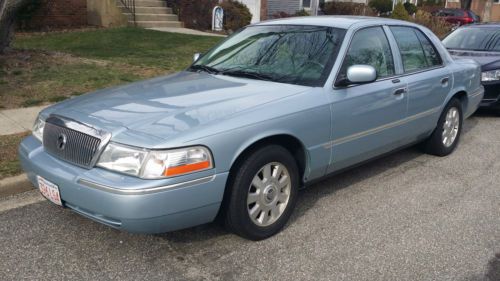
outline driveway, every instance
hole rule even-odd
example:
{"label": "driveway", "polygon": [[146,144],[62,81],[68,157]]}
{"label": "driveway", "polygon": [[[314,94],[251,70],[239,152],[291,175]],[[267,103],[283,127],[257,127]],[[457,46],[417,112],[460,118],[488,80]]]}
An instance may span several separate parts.
{"label": "driveway", "polygon": [[[0,280],[59,280],[63,279],[88,280],[369,280],[500,280],[500,119],[486,112],[468,119],[463,137],[457,151],[449,157],[441,158],[421,154],[416,148],[411,148],[380,159],[331,178],[300,192],[298,207],[286,229],[278,235],[262,242],[250,242],[228,233],[215,223],[172,233],[151,236],[127,234],[95,223],[45,201],[0,212]],[[0,200],[0,205],[22,200],[22,196]]]}

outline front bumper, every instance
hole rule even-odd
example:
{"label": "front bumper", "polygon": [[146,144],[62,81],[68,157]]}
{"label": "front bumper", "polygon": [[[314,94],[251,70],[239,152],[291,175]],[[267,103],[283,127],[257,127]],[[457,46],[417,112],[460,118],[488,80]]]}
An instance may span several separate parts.
{"label": "front bumper", "polygon": [[483,82],[483,85],[485,89],[485,92],[483,100],[482,100],[480,105],[481,107],[500,108],[500,81],[496,81],[494,82]]}
{"label": "front bumper", "polygon": [[228,173],[217,173],[213,170],[168,179],[154,180],[146,180],[119,174],[98,168],[88,170],[66,163],[51,156],[45,152],[40,142],[30,135],[21,144],[19,148],[19,157],[23,168],[27,174],[30,181],[37,187],[37,174],[58,186],[64,206],[69,208],[78,213],[101,223],[117,228],[136,233],[161,233],[185,228],[206,223],[213,221],[219,209],[222,200]]}

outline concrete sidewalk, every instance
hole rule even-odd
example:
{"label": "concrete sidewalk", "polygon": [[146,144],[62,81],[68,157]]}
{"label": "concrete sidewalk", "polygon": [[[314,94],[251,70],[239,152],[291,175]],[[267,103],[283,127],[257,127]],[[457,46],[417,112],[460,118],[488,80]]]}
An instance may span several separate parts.
{"label": "concrete sidewalk", "polygon": [[49,105],[45,105],[43,106],[32,107],[26,108],[12,109],[4,110],[0,111],[0,135],[8,135],[13,134],[20,133],[31,130],[35,120],[39,112],[43,109]]}
{"label": "concrete sidewalk", "polygon": [[186,28],[166,27],[160,27],[158,28],[149,28],[147,29],[154,30],[164,32],[178,33],[191,35],[210,36],[222,37],[226,37],[226,35],[213,33],[200,31],[198,30],[190,29]]}

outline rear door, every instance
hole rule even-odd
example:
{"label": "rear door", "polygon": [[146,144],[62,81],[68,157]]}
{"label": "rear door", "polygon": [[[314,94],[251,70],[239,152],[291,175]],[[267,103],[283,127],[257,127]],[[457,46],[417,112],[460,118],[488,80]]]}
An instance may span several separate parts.
{"label": "rear door", "polygon": [[453,82],[451,73],[444,63],[436,49],[432,43],[423,32],[416,28],[405,26],[389,26],[398,47],[404,72],[408,87],[408,114],[407,119],[412,120],[407,128],[408,136],[414,139],[421,137],[433,130],[435,126],[440,113],[441,108],[451,88]]}

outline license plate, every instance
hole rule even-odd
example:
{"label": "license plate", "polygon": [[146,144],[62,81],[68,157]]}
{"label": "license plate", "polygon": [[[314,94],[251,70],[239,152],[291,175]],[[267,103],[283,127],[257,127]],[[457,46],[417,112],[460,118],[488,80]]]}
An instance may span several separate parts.
{"label": "license plate", "polygon": [[57,205],[62,206],[62,203],[58,186],[43,178],[39,176],[37,176],[37,180],[39,188],[40,191],[42,195],[50,201]]}

